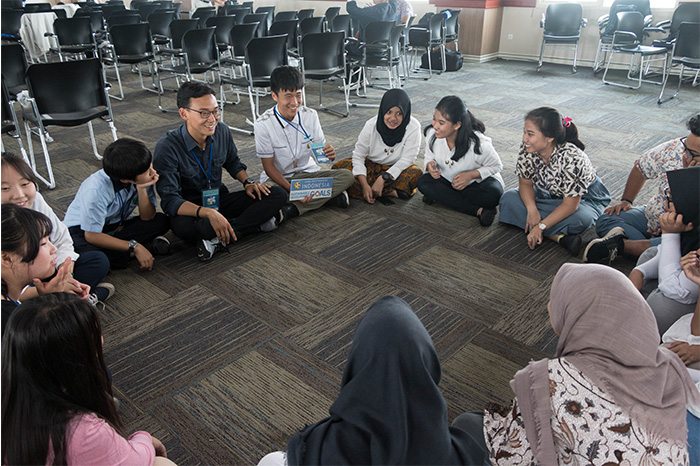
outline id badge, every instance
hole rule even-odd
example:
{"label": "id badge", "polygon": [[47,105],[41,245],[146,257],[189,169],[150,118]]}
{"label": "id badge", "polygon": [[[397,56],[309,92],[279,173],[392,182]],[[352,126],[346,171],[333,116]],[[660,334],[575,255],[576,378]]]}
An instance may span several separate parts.
{"label": "id badge", "polygon": [[202,206],[207,208],[211,208],[217,210],[218,210],[219,206],[219,189],[209,189],[207,190],[202,190]]}
{"label": "id badge", "polygon": [[328,163],[332,162],[328,158],[323,151],[323,143],[319,142],[311,143],[311,147],[312,154],[317,163]]}

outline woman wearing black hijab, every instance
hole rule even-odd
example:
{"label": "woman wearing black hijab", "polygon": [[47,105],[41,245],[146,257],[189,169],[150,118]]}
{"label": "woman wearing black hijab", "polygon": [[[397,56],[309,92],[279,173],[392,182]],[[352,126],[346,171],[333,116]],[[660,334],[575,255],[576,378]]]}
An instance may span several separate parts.
{"label": "woman wearing black hijab", "polygon": [[401,89],[391,89],[385,93],[381,101],[378,115],[367,121],[359,136],[351,159],[344,159],[335,163],[332,167],[351,170],[357,181],[347,190],[351,198],[363,199],[372,205],[379,197],[397,197],[408,200],[416,191],[417,182],[423,171],[413,164],[420,150],[422,134],[419,121],[411,116],[411,103],[408,95]]}
{"label": "woman wearing black hijab", "polygon": [[487,454],[483,438],[476,441],[464,431],[449,426],[446,403],[438,387],[440,376],[440,366],[431,338],[418,318],[404,301],[395,297],[385,297],[376,302],[368,311],[357,328],[343,376],[340,393],[331,407],[329,417],[298,432],[289,441],[285,461],[281,453],[267,455],[259,464],[321,465],[460,465],[482,464]]}

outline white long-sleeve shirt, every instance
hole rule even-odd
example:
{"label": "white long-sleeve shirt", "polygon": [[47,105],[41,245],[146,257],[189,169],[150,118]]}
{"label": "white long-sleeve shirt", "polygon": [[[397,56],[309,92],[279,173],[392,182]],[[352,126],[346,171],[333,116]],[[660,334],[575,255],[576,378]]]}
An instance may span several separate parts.
{"label": "white long-sleeve shirt", "polygon": [[74,250],[73,242],[67,227],[56,215],[53,210],[46,202],[42,195],[37,192],[33,205],[31,209],[39,212],[45,215],[50,219],[52,226],[52,232],[49,238],[51,242],[57,249],[57,264],[59,265],[63,263],[68,256],[74,261],[80,256]]}
{"label": "white long-sleeve shirt", "polygon": [[367,121],[359,135],[352,156],[353,176],[366,175],[365,159],[384,165],[392,165],[388,172],[395,180],[401,172],[414,163],[418,155],[422,136],[420,122],[412,116],[402,140],[391,148],[385,144],[376,128],[377,117],[375,116]]}
{"label": "white long-sleeve shirt", "polygon": [[489,177],[496,178],[504,187],[504,183],[500,173],[503,167],[501,159],[493,146],[490,138],[479,132],[474,133],[479,137],[481,154],[474,153],[474,143],[469,149],[462,158],[455,162],[451,158],[454,154],[454,149],[450,149],[445,138],[436,139],[431,150],[429,144],[434,132],[431,128],[426,137],[426,142],[424,160],[425,158],[424,172],[429,161],[435,160],[440,171],[442,177],[451,183],[456,175],[460,173],[472,170],[478,170],[480,174],[480,179],[471,182],[479,182]]}
{"label": "white long-sleeve shirt", "polygon": [[658,279],[658,289],[665,296],[683,304],[692,304],[698,301],[698,286],[687,278],[680,265],[681,250],[679,233],[663,233],[657,254],[652,259],[634,268],[641,272],[646,280]]}

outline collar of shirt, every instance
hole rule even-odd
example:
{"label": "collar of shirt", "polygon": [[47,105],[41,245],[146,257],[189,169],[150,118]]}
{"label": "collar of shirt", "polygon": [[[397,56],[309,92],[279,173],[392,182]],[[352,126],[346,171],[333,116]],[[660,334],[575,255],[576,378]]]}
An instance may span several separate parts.
{"label": "collar of shirt", "polygon": [[[202,150],[197,142],[189,133],[187,129],[186,124],[183,123],[180,127],[179,132],[183,139],[185,144],[186,150],[191,153],[194,148],[199,152],[203,151]],[[213,136],[207,136],[205,143],[205,148],[213,142]]]}

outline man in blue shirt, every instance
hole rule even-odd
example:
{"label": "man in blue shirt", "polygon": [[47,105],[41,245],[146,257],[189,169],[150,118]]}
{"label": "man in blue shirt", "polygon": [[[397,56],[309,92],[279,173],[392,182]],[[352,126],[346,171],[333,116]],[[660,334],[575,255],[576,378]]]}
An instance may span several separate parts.
{"label": "man in blue shirt", "polygon": [[[184,82],[176,94],[179,114],[184,123],[177,128],[166,133],[155,146],[154,165],[160,175],[157,185],[163,211],[171,217],[171,226],[174,233],[185,241],[197,244],[198,258],[203,261],[210,260],[214,253],[244,235],[275,229],[281,218],[279,211],[286,202],[287,196],[285,191],[278,187],[272,187],[249,180],[246,168],[237,155],[237,150],[228,127],[219,121],[220,112],[214,91],[204,83]],[[222,182],[223,169],[244,185],[244,191],[230,192]]]}

